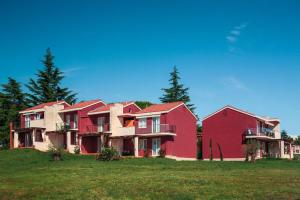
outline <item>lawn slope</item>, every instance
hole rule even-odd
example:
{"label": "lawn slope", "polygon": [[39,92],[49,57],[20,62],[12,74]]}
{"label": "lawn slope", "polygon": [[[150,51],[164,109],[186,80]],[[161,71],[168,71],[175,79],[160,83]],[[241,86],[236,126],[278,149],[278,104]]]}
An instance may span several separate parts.
{"label": "lawn slope", "polygon": [[48,154],[24,148],[23,150],[10,150],[0,151],[0,199],[123,199],[236,199],[300,199],[300,162],[284,160],[262,160],[254,164],[242,162],[206,162],[202,161],[188,162],[178,162],[167,159],[125,159],[120,161],[108,162],[96,161],[93,156],[64,155],[64,160],[56,162],[49,161]]}

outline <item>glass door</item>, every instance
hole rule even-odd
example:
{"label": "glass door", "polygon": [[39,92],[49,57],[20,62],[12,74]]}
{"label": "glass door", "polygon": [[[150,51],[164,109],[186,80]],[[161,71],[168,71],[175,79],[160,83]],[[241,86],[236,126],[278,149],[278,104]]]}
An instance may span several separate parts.
{"label": "glass door", "polygon": [[30,115],[26,115],[25,118],[25,128],[30,128]]}
{"label": "glass door", "polygon": [[160,117],[153,117],[152,120],[152,132],[155,133],[159,133],[160,131]]}
{"label": "glass door", "polygon": [[161,143],[160,138],[153,138],[152,141],[152,156],[157,156],[159,155],[160,147]]}
{"label": "glass door", "polygon": [[98,117],[98,122],[97,120],[98,128],[98,132],[104,132],[104,122],[105,118],[103,117]]}

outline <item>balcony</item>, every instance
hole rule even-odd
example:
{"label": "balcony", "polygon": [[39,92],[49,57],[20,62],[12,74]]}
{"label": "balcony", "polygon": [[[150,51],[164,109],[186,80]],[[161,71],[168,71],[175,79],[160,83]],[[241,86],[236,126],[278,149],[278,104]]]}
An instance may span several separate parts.
{"label": "balcony", "polygon": [[175,125],[165,124],[158,124],[153,126],[149,126],[145,128],[143,128],[135,127],[135,133],[138,134],[153,134],[166,133],[170,133],[170,135],[175,135],[176,131],[176,127]]}
{"label": "balcony", "polygon": [[[29,127],[34,128],[45,128],[45,120],[43,119],[35,119],[37,120],[33,120],[29,121]],[[28,123],[27,121],[25,124],[26,127],[26,123]]]}
{"label": "balcony", "polygon": [[275,138],[275,131],[271,129],[267,128],[262,128],[256,129],[250,128],[245,131],[245,136],[248,138],[262,137],[269,138]]}
{"label": "balcony", "polygon": [[66,132],[70,130],[70,125],[66,123],[62,122],[63,123],[56,123],[56,131],[61,132]]}
{"label": "balcony", "polygon": [[126,127],[120,127],[117,129],[116,130],[113,134],[112,136],[118,137],[127,136],[133,136],[135,133],[135,127],[133,126],[130,126]]}
{"label": "balcony", "polygon": [[105,124],[101,126],[95,125],[90,125],[86,126],[86,132],[89,133],[102,133],[109,132],[110,130],[110,124]]}

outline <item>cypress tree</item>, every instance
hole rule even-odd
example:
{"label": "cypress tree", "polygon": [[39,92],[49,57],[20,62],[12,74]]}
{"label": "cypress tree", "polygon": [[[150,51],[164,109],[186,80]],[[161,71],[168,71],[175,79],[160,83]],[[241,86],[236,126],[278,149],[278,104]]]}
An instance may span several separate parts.
{"label": "cypress tree", "polygon": [[28,100],[31,105],[36,105],[42,103],[55,101],[60,100],[64,100],[71,104],[76,102],[76,94],[67,88],[61,86],[61,82],[64,78],[63,73],[59,68],[55,66],[53,61],[55,57],[51,53],[49,47],[46,51],[46,56],[45,54],[44,59],[42,62],[44,66],[43,70],[38,70],[37,75],[36,73],[37,79],[30,79],[28,84],[26,85],[30,92],[28,95]]}
{"label": "cypress tree", "polygon": [[21,88],[21,84],[14,79],[9,77],[8,79],[8,83],[6,84],[2,84],[1,87],[2,92],[0,94],[0,105],[1,109],[0,110],[0,141],[3,145],[7,145],[9,141],[9,122],[14,122],[12,123],[18,124],[19,120],[19,112],[27,107],[26,98]]}
{"label": "cypress tree", "polygon": [[193,113],[195,108],[194,105],[190,103],[190,98],[188,92],[189,88],[185,88],[184,85],[179,83],[179,81],[181,78],[179,76],[179,72],[176,66],[174,66],[173,70],[170,74],[169,85],[170,83],[170,88],[164,88],[162,89],[164,93],[162,97],[160,97],[160,101],[163,103],[167,103],[179,101],[183,101]]}

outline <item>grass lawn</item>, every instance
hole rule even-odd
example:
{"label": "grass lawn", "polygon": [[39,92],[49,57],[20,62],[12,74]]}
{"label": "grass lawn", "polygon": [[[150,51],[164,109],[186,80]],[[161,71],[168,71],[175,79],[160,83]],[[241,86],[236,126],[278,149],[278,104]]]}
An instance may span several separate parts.
{"label": "grass lawn", "polygon": [[49,161],[49,156],[45,153],[28,149],[22,150],[8,150],[0,151],[0,199],[123,199],[237,199],[300,199],[300,161],[276,160],[262,160],[254,164],[242,162],[211,162],[205,161],[179,162],[167,159],[124,159],[120,161],[106,162],[96,161],[93,156],[64,155],[64,161]]}

